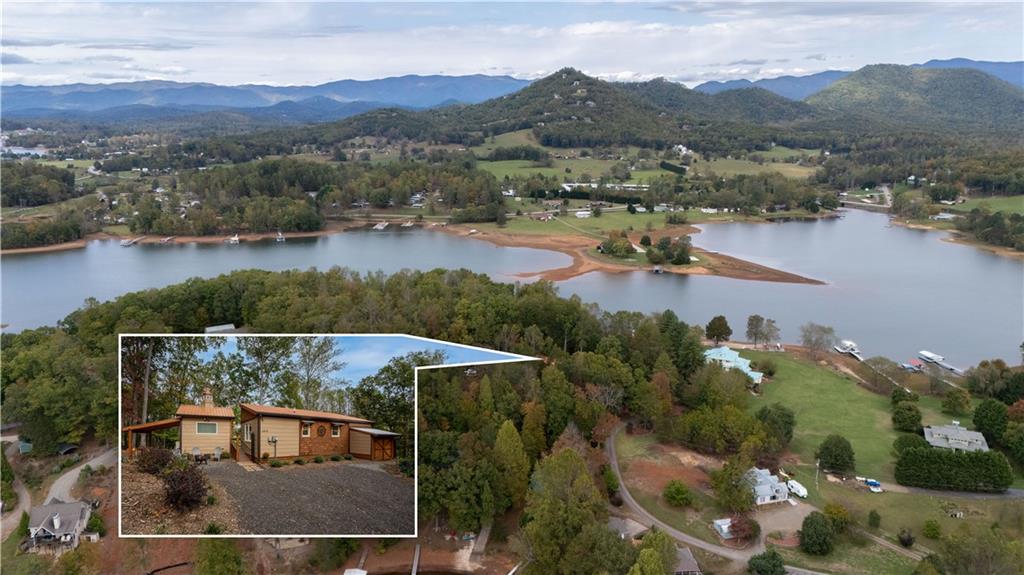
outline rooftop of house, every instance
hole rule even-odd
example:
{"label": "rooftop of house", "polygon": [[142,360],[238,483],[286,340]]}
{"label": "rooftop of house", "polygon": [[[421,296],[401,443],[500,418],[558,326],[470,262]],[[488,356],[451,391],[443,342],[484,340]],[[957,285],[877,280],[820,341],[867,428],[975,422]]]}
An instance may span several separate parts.
{"label": "rooftop of house", "polygon": [[[87,520],[90,509],[85,502],[72,502],[66,503],[56,499],[49,504],[33,507],[30,514],[29,523],[30,530],[44,529],[56,537],[76,532],[83,522]],[[55,518],[59,518],[59,525],[55,522]]]}
{"label": "rooftop of house", "polygon": [[231,418],[233,419],[235,415],[233,409],[229,407],[219,407],[214,404],[212,392],[209,388],[205,388],[199,405],[193,405],[185,404],[179,406],[176,414],[179,418],[185,416],[192,417]]}
{"label": "rooftop of house", "polygon": [[242,410],[258,415],[300,419],[323,420],[338,421],[346,423],[373,423],[369,420],[342,414],[322,411],[299,409],[244,403],[239,405]]}
{"label": "rooftop of house", "polygon": [[924,427],[924,436],[930,445],[936,447],[969,451],[989,451],[985,437],[979,432],[967,430],[954,421],[952,425],[930,426]]}
{"label": "rooftop of house", "polygon": [[704,351],[705,360],[718,362],[730,367],[738,369],[750,377],[756,383],[760,383],[763,376],[761,372],[755,371],[750,367],[751,361],[741,357],[738,352],[726,346],[721,346]]}
{"label": "rooftop of house", "polygon": [[788,496],[789,491],[787,486],[768,470],[754,467],[747,471],[743,478],[752,486],[756,496],[761,497],[769,497],[773,495],[784,495]]}
{"label": "rooftop of house", "polygon": [[677,561],[675,569],[675,573],[701,573],[700,567],[695,558],[691,550],[687,547],[677,547]]}
{"label": "rooftop of house", "polygon": [[401,435],[401,434],[385,430],[367,427],[353,427],[352,430],[355,431],[368,434],[377,437],[396,437]]}

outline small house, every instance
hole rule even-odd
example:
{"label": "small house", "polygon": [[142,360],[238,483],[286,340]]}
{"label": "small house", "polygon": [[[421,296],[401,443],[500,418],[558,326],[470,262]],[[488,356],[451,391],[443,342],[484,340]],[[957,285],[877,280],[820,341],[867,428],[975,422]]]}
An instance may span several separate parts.
{"label": "small house", "polygon": [[591,217],[592,213],[591,211],[587,210],[583,210],[575,212],[575,217],[578,218],[587,218]]}
{"label": "small house", "polygon": [[775,503],[783,502],[789,500],[789,488],[775,475],[771,474],[769,470],[753,467],[744,475],[744,479],[749,484],[753,492],[756,504],[760,506]]}
{"label": "small house", "polygon": [[721,346],[704,352],[705,360],[710,363],[716,363],[720,365],[725,369],[738,369],[748,376],[752,380],[754,384],[761,384],[763,377],[763,373],[752,370],[750,360],[741,357],[737,351],[725,346]]}
{"label": "small house", "polygon": [[256,461],[265,454],[272,459],[340,455],[348,454],[365,459],[385,460],[394,458],[397,433],[371,428],[372,421],[343,414],[327,412],[242,403],[240,407],[242,428],[241,437],[243,451]]}
{"label": "small house", "polygon": [[219,407],[214,404],[211,389],[205,388],[200,405],[180,405],[176,413],[179,424],[180,449],[183,454],[189,455],[197,452],[204,455],[230,454],[231,435],[235,416],[233,409],[229,407]]}
{"label": "small house", "polygon": [[67,503],[55,499],[49,504],[32,507],[29,519],[28,551],[38,553],[45,553],[58,555],[76,548],[80,542],[91,515],[90,505],[80,501]]}
{"label": "small house", "polygon": [[958,421],[954,421],[951,425],[933,426],[924,427],[924,437],[929,444],[934,447],[968,452],[985,451],[989,450],[985,436],[979,432],[968,430],[960,426]]}

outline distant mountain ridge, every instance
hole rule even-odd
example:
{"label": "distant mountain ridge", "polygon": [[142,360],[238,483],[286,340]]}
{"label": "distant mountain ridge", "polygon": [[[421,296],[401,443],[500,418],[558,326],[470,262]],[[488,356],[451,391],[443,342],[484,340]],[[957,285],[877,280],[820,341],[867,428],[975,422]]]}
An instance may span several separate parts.
{"label": "distant mountain ridge", "polygon": [[274,86],[253,84],[226,86],[207,83],[172,82],[163,80],[104,84],[73,84],[57,86],[38,86],[12,85],[3,87],[1,104],[4,114],[29,109],[47,109],[93,111],[129,105],[168,106],[184,106],[197,105],[248,108],[267,107],[286,101],[299,101],[320,97],[340,102],[369,101],[399,106],[425,108],[452,101],[475,103],[514,92],[528,85],[530,81],[504,76],[471,75],[467,76],[408,75],[372,80],[341,80],[313,86]]}
{"label": "distant mountain ridge", "polygon": [[892,125],[901,125],[949,131],[1007,133],[1024,133],[1024,90],[979,70],[964,68],[932,68],[881,64],[867,66],[847,76],[808,98],[807,103],[820,109],[870,118]]}
{"label": "distant mountain ridge", "polygon": [[[804,100],[851,74],[851,72],[838,70],[829,70],[804,76],[784,76],[753,81],[744,79],[725,81],[709,81],[694,87],[695,91],[712,94],[728,90],[758,87],[793,100]],[[937,69],[974,69],[994,76],[1018,87],[1024,88],[1024,61],[1001,62],[979,61],[963,58],[956,58],[945,60],[930,60],[922,64],[914,64],[910,67]]]}

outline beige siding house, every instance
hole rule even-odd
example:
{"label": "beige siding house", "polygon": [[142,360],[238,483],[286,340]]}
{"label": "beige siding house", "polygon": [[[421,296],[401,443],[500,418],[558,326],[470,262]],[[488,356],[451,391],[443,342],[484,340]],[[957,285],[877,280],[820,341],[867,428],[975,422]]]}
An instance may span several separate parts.
{"label": "beige siding house", "polygon": [[220,454],[227,456],[230,452],[232,429],[235,415],[231,408],[214,406],[211,390],[205,389],[201,405],[180,405],[175,415],[179,419],[180,439],[180,446],[182,454],[191,455],[198,453],[206,455],[216,454],[219,448]]}
{"label": "beige siding house", "polygon": [[[244,403],[240,405],[241,419],[241,450],[253,460],[285,458],[309,457],[352,454],[358,456],[353,441],[362,441],[360,433],[352,433],[358,428],[368,428],[372,422],[365,419],[329,412],[278,407]],[[372,442],[367,442],[365,447],[368,459],[373,453]]]}

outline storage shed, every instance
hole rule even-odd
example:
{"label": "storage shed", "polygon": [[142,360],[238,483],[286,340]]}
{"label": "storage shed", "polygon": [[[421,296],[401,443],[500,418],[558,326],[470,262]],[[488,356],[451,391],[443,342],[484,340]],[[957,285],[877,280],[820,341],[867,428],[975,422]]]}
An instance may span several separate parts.
{"label": "storage shed", "polygon": [[400,434],[389,431],[367,427],[351,427],[351,439],[350,450],[355,457],[377,461],[394,459],[396,452],[396,439]]}

